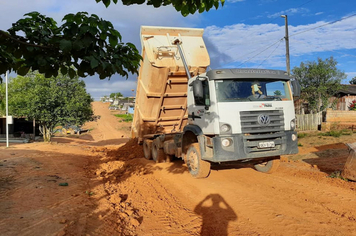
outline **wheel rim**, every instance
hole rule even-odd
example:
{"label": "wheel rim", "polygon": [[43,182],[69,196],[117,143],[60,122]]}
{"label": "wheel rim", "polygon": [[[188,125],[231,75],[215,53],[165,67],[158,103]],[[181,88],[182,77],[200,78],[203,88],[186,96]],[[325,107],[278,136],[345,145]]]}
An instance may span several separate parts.
{"label": "wheel rim", "polygon": [[198,168],[198,156],[196,152],[197,151],[191,151],[188,158],[189,162],[189,166],[192,171],[196,171]]}

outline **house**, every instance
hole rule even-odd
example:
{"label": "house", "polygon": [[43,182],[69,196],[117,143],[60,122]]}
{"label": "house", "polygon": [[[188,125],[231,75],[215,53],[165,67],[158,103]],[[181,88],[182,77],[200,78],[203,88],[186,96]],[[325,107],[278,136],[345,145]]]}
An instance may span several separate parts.
{"label": "house", "polygon": [[124,103],[122,108],[120,109],[123,111],[125,111],[129,114],[133,114],[134,112],[134,103]]}
{"label": "house", "polygon": [[[13,120],[12,124],[9,124],[9,136],[12,137],[20,137],[22,133],[23,134],[33,134],[33,121],[28,121],[24,118],[18,118],[14,117]],[[5,138],[6,134],[6,117],[0,117],[0,136],[1,138]],[[40,135],[39,126],[38,124],[35,124],[35,134],[36,136]]]}
{"label": "house", "polygon": [[336,102],[336,107],[335,105],[336,110],[349,110],[349,106],[353,100],[356,100],[356,85],[344,85],[344,88],[338,91],[338,92],[335,97],[331,98],[331,102]]}

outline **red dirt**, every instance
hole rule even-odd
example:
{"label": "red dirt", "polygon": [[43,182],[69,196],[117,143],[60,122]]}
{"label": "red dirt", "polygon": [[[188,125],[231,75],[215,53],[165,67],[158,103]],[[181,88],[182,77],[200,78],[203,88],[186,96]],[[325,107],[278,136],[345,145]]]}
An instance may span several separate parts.
{"label": "red dirt", "polygon": [[[328,177],[333,172],[342,170],[348,154],[345,142],[356,142],[356,134],[339,138],[314,136],[300,139],[302,146],[298,155],[283,157],[280,168],[273,174],[260,173],[247,166],[236,165],[228,168],[215,165],[208,179],[193,179],[188,172],[185,164],[180,160],[169,163],[156,164],[143,158],[142,148],[133,140],[128,141],[130,124],[121,122],[108,109],[108,104],[94,102],[95,115],[102,115],[100,120],[86,124],[86,128],[94,128],[90,133],[68,137],[55,137],[52,144],[39,143],[21,144],[11,144],[9,149],[0,144],[0,235],[356,235],[356,183]],[[68,186],[59,186],[60,183],[68,183]]]}

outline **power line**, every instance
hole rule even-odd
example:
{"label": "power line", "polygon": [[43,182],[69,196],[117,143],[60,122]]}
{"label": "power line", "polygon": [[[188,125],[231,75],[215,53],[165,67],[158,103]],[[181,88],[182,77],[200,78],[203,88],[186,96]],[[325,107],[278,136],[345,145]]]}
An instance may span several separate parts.
{"label": "power line", "polygon": [[311,28],[307,30],[302,31],[291,35],[288,37],[290,37],[304,33],[309,31],[314,30],[318,28],[324,27],[324,26],[333,24],[337,22],[339,22],[352,17],[355,16],[356,16],[356,12],[355,14],[345,17],[342,18],[331,22],[329,22],[319,26]]}
{"label": "power line", "polygon": [[[279,42],[280,44],[281,40],[278,40],[278,41],[269,46],[265,49],[262,51],[261,52],[261,53],[266,50],[273,46],[274,45]],[[239,58],[243,58],[249,54],[254,53],[254,52],[259,50],[260,48],[257,49],[244,55],[239,57]],[[314,0],[310,0],[306,2],[305,2],[298,6],[297,7],[297,8],[305,5],[313,1]],[[239,59],[236,59],[232,60],[226,63],[227,64],[229,64],[233,62],[239,61]],[[276,20],[277,19],[279,18],[277,17],[273,18],[275,19],[270,20],[267,24],[269,24]],[[239,65],[245,64],[243,63],[250,61],[248,60],[255,58],[253,57],[251,58],[246,61],[245,61]],[[255,32],[253,32],[246,37],[247,38],[248,38]],[[264,40],[264,41],[261,42],[261,40],[259,43],[265,42],[268,40]],[[250,44],[252,44],[250,40],[249,43]],[[260,53],[256,55],[257,57]],[[277,49],[279,46],[278,44]]]}
{"label": "power line", "polygon": [[277,49],[280,45],[283,40],[280,40],[278,45],[276,47],[270,54],[270,55],[266,58],[259,64],[257,68],[259,68],[265,61],[271,57],[271,56]]}
{"label": "power line", "polygon": [[[266,48],[255,55],[251,57],[243,62],[241,64],[237,65],[237,67],[246,63],[247,62],[251,61],[251,60],[259,55],[273,46],[283,40],[283,38],[280,39]],[[255,51],[257,51],[256,49]]]}

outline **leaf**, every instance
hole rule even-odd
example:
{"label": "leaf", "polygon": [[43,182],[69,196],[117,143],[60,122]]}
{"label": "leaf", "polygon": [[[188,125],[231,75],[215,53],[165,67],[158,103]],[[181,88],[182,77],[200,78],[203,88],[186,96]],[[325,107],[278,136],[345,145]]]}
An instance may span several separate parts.
{"label": "leaf", "polygon": [[71,50],[72,48],[72,42],[68,40],[64,39],[60,41],[60,48],[62,51],[67,52]]}
{"label": "leaf", "polygon": [[74,18],[74,14],[68,14],[64,16],[62,20],[63,21],[72,22]]}
{"label": "leaf", "polygon": [[190,8],[190,13],[193,14],[195,13],[197,9],[195,5],[191,5]]}
{"label": "leaf", "polygon": [[118,38],[112,35],[109,35],[109,42],[112,47],[115,47],[118,43]]}
{"label": "leaf", "polygon": [[61,68],[61,72],[64,76],[65,75],[68,73],[68,68],[66,66],[62,66]]}
{"label": "leaf", "polygon": [[110,4],[112,2],[109,0],[102,0],[102,1],[107,8]]}
{"label": "leaf", "polygon": [[219,1],[218,0],[214,0],[214,3],[215,9],[218,9],[219,5]]}
{"label": "leaf", "polygon": [[94,58],[92,58],[90,62],[90,65],[92,69],[96,68],[99,64],[98,60],[97,60]]}
{"label": "leaf", "polygon": [[69,68],[69,69],[68,73],[71,79],[72,79],[76,76],[76,72],[73,68]]}
{"label": "leaf", "polygon": [[189,13],[189,6],[187,5],[183,5],[183,7],[181,9],[181,13],[184,17],[188,15]]}
{"label": "leaf", "polygon": [[28,72],[30,68],[26,66],[21,66],[23,67],[20,67],[17,71],[18,74],[22,76],[25,76]]}

